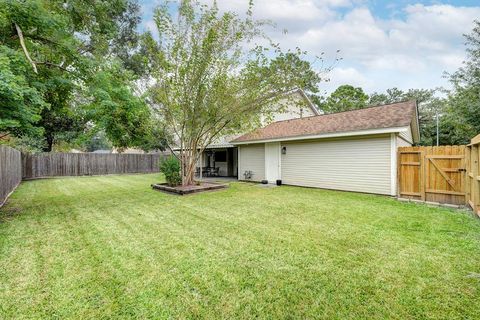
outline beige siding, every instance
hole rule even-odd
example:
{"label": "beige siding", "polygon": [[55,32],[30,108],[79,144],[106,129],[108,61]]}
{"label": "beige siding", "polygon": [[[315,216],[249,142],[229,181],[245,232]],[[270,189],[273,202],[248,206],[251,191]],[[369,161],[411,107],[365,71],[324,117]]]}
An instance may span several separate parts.
{"label": "beige siding", "polygon": [[286,154],[282,154],[281,161],[283,183],[293,185],[362,192],[381,194],[391,194],[392,171],[391,166],[391,135],[352,138],[354,137],[341,139],[317,140],[313,142],[300,142],[282,143],[286,148]]}
{"label": "beige siding", "polygon": [[413,140],[411,128],[410,126],[407,131],[401,131],[399,134],[399,136],[405,140],[411,144],[406,146],[410,146],[413,142]]}
{"label": "beige siding", "polygon": [[294,95],[288,98],[279,101],[279,107],[283,111],[279,111],[274,114],[272,121],[268,121],[269,123],[272,122],[281,121],[299,118],[304,117],[314,116],[315,114],[303,96],[299,93],[295,93]]}
{"label": "beige siding", "polygon": [[401,138],[400,135],[396,136],[396,141],[397,147],[408,147],[413,145],[409,142],[408,142],[402,138]]}
{"label": "beige siding", "polygon": [[252,171],[252,181],[260,181],[264,179],[265,175],[265,153],[264,144],[254,144],[252,145],[248,145],[242,146],[238,148],[239,152],[238,156],[239,158],[239,165],[238,176],[239,180],[244,180],[244,171]]}

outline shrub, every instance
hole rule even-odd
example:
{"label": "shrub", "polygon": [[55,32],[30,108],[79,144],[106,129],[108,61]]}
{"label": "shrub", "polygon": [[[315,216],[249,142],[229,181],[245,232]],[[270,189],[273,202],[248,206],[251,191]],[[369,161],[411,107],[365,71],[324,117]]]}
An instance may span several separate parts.
{"label": "shrub", "polygon": [[181,178],[180,169],[180,162],[175,156],[171,155],[160,163],[160,172],[162,172],[165,176],[167,184],[172,187],[180,185],[182,180]]}

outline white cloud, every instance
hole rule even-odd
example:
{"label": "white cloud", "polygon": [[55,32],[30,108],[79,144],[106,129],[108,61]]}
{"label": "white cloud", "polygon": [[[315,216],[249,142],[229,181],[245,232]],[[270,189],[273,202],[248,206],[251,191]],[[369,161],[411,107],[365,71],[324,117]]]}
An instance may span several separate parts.
{"label": "white cloud", "polygon": [[[340,48],[343,61],[330,73],[331,82],[323,87],[330,91],[334,85],[348,83],[363,87],[366,91],[381,90],[390,87],[408,88],[412,86],[431,88],[448,84],[442,76],[444,71],[451,72],[457,69],[465,58],[464,40],[462,35],[471,31],[474,19],[480,17],[480,7],[461,7],[443,4],[431,5],[415,4],[401,7],[396,3],[392,18],[380,18],[374,15],[363,0],[256,0],[254,10],[255,17],[261,19],[270,19],[277,24],[278,29],[269,35],[286,49],[298,47],[308,50],[312,56],[325,52],[327,62],[334,59],[336,50]],[[218,0],[221,10],[231,10],[242,13],[247,9],[248,0]],[[147,28],[153,28],[151,21],[146,23]],[[287,34],[280,32],[285,28],[289,30]],[[212,0],[201,0],[206,3]]]}
{"label": "white cloud", "polygon": [[[470,32],[473,26],[473,20],[480,15],[480,7],[456,7],[448,5],[435,5],[431,6],[416,5],[404,7],[404,17],[387,20],[383,20],[374,16],[367,7],[353,8],[344,15],[318,25],[313,25],[301,34],[294,37],[287,38],[287,45],[291,46],[296,45],[306,49],[313,53],[318,53],[323,51],[332,52],[339,48],[345,64],[352,66],[368,81],[362,85],[366,90],[369,86],[376,90],[395,86],[405,89],[414,84],[427,88],[431,88],[443,85],[448,85],[446,79],[442,77],[443,71],[454,71],[460,66],[465,56],[464,40],[462,34]],[[342,75],[341,81],[346,81],[344,70],[340,72],[331,74],[332,83],[336,83],[335,77]],[[351,78],[350,82],[359,85],[358,74],[351,73]],[[376,84],[371,85],[372,81]]]}
{"label": "white cloud", "polygon": [[332,70],[329,75],[330,81],[323,86],[325,90],[330,91],[335,90],[338,86],[346,84],[362,87],[365,91],[370,91],[375,89],[375,83],[364,75],[354,67],[337,67]]}

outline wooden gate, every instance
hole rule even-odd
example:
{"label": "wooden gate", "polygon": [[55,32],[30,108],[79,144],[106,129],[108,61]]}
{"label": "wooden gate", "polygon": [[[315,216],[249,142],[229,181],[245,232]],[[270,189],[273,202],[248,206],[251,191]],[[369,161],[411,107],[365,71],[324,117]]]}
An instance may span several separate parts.
{"label": "wooden gate", "polygon": [[400,197],[443,203],[462,205],[466,204],[466,193],[465,189],[466,169],[465,162],[466,146],[440,146],[438,147],[402,147],[398,148],[398,193]]}

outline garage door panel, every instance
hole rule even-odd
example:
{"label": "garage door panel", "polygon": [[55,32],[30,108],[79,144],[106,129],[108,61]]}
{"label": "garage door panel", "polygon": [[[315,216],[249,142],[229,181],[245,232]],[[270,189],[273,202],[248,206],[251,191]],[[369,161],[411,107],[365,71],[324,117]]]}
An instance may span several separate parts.
{"label": "garage door panel", "polygon": [[391,144],[390,136],[336,140],[325,140],[321,141],[283,144],[286,148],[286,154],[282,155],[281,165],[282,169],[282,179],[285,184],[353,191],[386,194],[390,194],[391,174],[391,154],[390,150]]}

